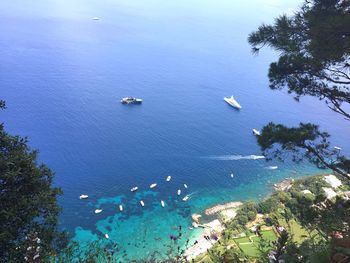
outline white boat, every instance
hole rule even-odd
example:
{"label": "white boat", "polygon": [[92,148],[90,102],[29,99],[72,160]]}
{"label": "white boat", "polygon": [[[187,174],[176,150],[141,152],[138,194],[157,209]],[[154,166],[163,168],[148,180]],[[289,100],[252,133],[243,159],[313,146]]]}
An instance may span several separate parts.
{"label": "white boat", "polygon": [[142,99],[131,97],[125,97],[121,99],[121,103],[124,104],[140,104],[144,101]]}
{"label": "white boat", "polygon": [[98,17],[93,17],[92,20],[96,20],[94,21],[99,20],[101,19]]}
{"label": "white boat", "polygon": [[256,136],[260,136],[261,134],[262,133],[258,130],[254,128],[255,129],[252,129],[253,134]]}
{"label": "white boat", "polygon": [[278,169],[278,166],[268,166],[267,169],[271,170],[275,170]]}
{"label": "white boat", "polygon": [[143,208],[145,205],[142,199],[140,202],[140,204]]}
{"label": "white boat", "polygon": [[186,201],[189,199],[189,196],[187,195],[181,200]]}
{"label": "white boat", "polygon": [[231,174],[231,178],[234,178],[234,174],[232,172]]}
{"label": "white boat", "polygon": [[85,195],[83,194],[79,196],[79,199],[87,199],[88,197],[88,195]]}
{"label": "white boat", "polygon": [[109,236],[106,232],[105,237],[107,239],[109,239]]}
{"label": "white boat", "polygon": [[187,190],[188,187],[187,184],[184,184],[184,186]]}
{"label": "white boat", "polygon": [[165,203],[162,199],[161,201],[161,206],[164,207],[165,207]]}
{"label": "white boat", "polygon": [[168,183],[171,179],[171,176],[167,176],[166,180]]}
{"label": "white boat", "polygon": [[123,206],[121,205],[119,205],[119,210],[122,211],[123,211]]}
{"label": "white boat", "polygon": [[181,190],[179,190],[181,189],[177,190],[177,194],[178,196],[181,195]]}
{"label": "white boat", "polygon": [[241,109],[242,107],[234,98],[232,95],[230,98],[226,97],[224,97],[224,100],[231,106],[238,109]]}
{"label": "white boat", "polygon": [[134,192],[138,190],[138,187],[134,186],[136,187],[131,188],[131,190],[129,191]]}
{"label": "white boat", "polygon": [[343,149],[342,148],[337,146],[335,146],[334,149],[339,150],[339,151]]}
{"label": "white boat", "polygon": [[151,184],[150,187],[151,189],[156,187],[158,185],[155,183]]}
{"label": "white boat", "polygon": [[102,212],[104,210],[100,209],[96,209],[95,212],[95,214],[98,214]]}

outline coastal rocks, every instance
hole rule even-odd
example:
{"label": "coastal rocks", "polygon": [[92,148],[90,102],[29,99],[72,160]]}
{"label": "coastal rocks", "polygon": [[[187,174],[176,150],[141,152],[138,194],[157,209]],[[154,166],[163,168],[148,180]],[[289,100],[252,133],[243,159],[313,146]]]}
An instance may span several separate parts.
{"label": "coastal rocks", "polygon": [[192,221],[198,224],[200,224],[200,218],[203,217],[199,214],[192,214]]}
{"label": "coastal rocks", "polygon": [[228,202],[230,203],[220,204],[222,205],[217,205],[211,208],[205,210],[205,214],[208,215],[212,215],[224,210],[235,208],[236,208],[242,205],[242,202]]}
{"label": "coastal rocks", "polygon": [[286,178],[288,179],[285,179],[279,183],[275,184],[274,185],[274,190],[277,191],[284,191],[289,190],[294,182],[294,179],[290,178]]}

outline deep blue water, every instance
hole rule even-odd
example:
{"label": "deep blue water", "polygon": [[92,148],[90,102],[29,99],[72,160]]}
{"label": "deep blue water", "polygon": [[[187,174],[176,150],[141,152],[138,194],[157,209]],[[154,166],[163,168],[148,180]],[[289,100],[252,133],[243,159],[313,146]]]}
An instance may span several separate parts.
{"label": "deep blue water", "polygon": [[[255,160],[223,160],[217,157],[229,155],[261,155],[252,132],[251,128],[260,128],[270,120],[294,126],[301,121],[317,123],[334,137],[333,142],[349,152],[349,127],[344,127],[342,118],[329,110],[323,103],[311,98],[304,98],[299,104],[287,93],[268,90],[267,65],[277,57],[271,50],[266,49],[258,56],[252,56],[246,36],[263,22],[270,23],[273,18],[284,12],[290,13],[299,3],[286,0],[253,1],[205,0],[168,1],[162,0],[98,0],[38,0],[34,1],[2,0],[0,6],[1,23],[0,28],[0,98],[6,100],[8,109],[0,114],[9,132],[29,137],[31,147],[40,149],[40,159],[56,172],[55,184],[63,188],[64,194],[60,201],[64,209],[60,222],[62,228],[68,229],[77,240],[90,240],[99,238],[106,233],[133,257],[146,255],[166,242],[175,225],[189,226],[190,215],[218,202],[261,198],[269,192],[272,184],[288,176],[301,176],[319,172],[313,166]],[[120,98],[129,95],[144,98],[144,104],[137,106],[126,106],[119,103]],[[234,95],[244,108],[238,112],[224,103],[223,97]],[[176,196],[176,190],[181,187],[184,193],[191,193],[191,199],[185,203]],[[141,191],[136,196],[128,190],[137,184]],[[77,199],[82,192],[91,196],[87,202]],[[149,191],[148,186],[155,182],[159,184],[155,191]],[[99,215],[92,213],[98,206],[105,210]],[[270,165],[279,165],[278,171],[265,169]],[[119,214],[117,207],[121,202],[126,210]],[[136,249],[134,243],[126,245],[128,238],[141,245]],[[159,203],[162,198],[168,205],[162,210]],[[138,203],[141,198],[146,202],[145,208],[141,208]],[[167,174],[174,178],[169,184],[165,182]],[[187,190],[182,187],[183,182],[190,186]],[[101,17],[97,22],[91,19],[96,16]],[[189,230],[185,237],[193,235]]]}

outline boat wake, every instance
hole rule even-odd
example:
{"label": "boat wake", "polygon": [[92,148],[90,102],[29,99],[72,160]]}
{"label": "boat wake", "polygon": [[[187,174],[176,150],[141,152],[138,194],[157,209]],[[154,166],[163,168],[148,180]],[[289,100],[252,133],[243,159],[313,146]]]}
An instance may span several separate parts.
{"label": "boat wake", "polygon": [[212,156],[208,157],[209,159],[218,160],[230,161],[231,160],[252,160],[265,159],[265,156],[261,155],[249,155],[245,156],[241,155],[222,155],[218,156]]}

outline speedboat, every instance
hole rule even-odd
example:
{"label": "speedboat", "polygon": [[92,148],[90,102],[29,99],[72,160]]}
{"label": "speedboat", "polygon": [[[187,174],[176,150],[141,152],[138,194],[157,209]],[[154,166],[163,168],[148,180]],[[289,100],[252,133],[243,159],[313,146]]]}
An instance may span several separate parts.
{"label": "speedboat", "polygon": [[189,199],[189,196],[187,195],[181,200],[186,201]]}
{"label": "speedboat", "polygon": [[140,202],[140,204],[143,208],[145,205],[142,199]]}
{"label": "speedboat", "polygon": [[129,191],[134,192],[138,190],[138,187],[134,186],[136,187],[131,188],[131,190]]}
{"label": "speedboat", "polygon": [[187,190],[188,187],[187,184],[184,184],[184,186]]}
{"label": "speedboat", "polygon": [[255,136],[260,136],[261,134],[262,133],[258,130],[254,128],[253,127],[252,131]]}
{"label": "speedboat", "polygon": [[231,106],[238,109],[241,109],[242,107],[234,98],[232,95],[230,98],[226,97],[224,97],[224,100]]}
{"label": "speedboat", "polygon": [[181,189],[177,190],[177,194],[178,196],[181,195],[181,190],[179,190]]}
{"label": "speedboat", "polygon": [[119,205],[119,210],[122,211],[123,211],[123,206],[121,205]]}
{"label": "speedboat", "polygon": [[166,180],[168,183],[171,179],[171,176],[167,176]]}
{"label": "speedboat", "polygon": [[95,212],[95,214],[98,214],[102,212],[104,210],[100,209],[96,209]]}
{"label": "speedboat", "polygon": [[125,97],[121,99],[121,103],[124,104],[140,104],[144,101],[142,99],[131,97]]}
{"label": "speedboat", "polygon": [[164,207],[165,207],[165,203],[162,199],[161,201],[161,206]]}
{"label": "speedboat", "polygon": [[156,187],[158,185],[155,183],[151,184],[150,187],[151,189]]}
{"label": "speedboat", "polygon": [[83,194],[79,196],[79,199],[87,199],[88,197],[88,195],[85,195]]}

